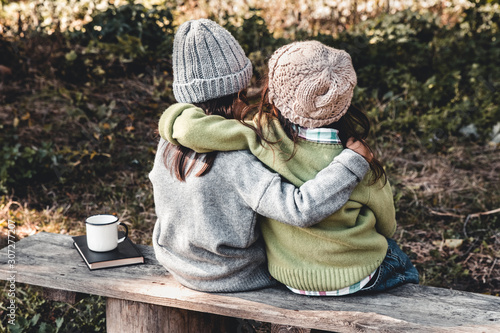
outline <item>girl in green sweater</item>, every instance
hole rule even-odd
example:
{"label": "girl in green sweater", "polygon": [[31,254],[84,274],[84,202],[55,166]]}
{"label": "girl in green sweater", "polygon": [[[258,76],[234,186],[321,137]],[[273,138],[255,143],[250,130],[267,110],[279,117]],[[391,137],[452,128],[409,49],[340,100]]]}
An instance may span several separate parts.
{"label": "girl in green sweater", "polygon": [[[354,137],[362,145],[369,149],[364,140],[369,132],[369,121],[363,113],[353,108],[349,108],[357,80],[350,56],[346,52],[328,47],[316,41],[307,41],[289,44],[277,50],[270,59],[268,81],[263,92],[261,104],[253,119],[246,122],[230,120],[217,116],[207,116],[201,109],[189,104],[176,104],[167,109],[160,119],[159,130],[162,137],[172,143],[182,145],[201,153],[217,150],[225,151],[249,149],[259,160],[297,186],[312,178],[342,152],[349,137]],[[396,230],[395,211],[392,192],[381,164],[373,157],[369,162],[371,171],[354,190],[349,200],[342,208],[326,219],[312,227],[301,228],[283,224],[268,218],[261,218],[261,227],[266,245],[269,271],[273,277],[295,292],[308,295],[344,295],[362,291],[381,291],[406,283],[418,283],[418,273],[408,258],[391,238]]]}

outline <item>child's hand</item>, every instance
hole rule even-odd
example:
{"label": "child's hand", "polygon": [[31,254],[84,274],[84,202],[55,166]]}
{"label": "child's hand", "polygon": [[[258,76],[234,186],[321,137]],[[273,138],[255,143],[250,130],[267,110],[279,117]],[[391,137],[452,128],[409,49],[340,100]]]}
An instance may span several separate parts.
{"label": "child's hand", "polygon": [[364,157],[367,161],[369,163],[371,162],[373,158],[373,154],[368,147],[364,145],[364,142],[355,140],[352,136],[351,138],[349,138],[346,144],[346,147],[350,149]]}

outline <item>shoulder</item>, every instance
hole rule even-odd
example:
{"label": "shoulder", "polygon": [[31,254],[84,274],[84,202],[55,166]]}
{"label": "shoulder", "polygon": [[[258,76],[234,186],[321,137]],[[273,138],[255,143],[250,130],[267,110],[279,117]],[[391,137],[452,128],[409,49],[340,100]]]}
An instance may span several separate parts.
{"label": "shoulder", "polygon": [[278,173],[273,172],[267,167],[254,155],[248,150],[236,150],[238,151],[218,152],[216,159],[220,159],[222,163],[222,161],[226,164],[232,165],[238,170],[242,173],[251,171],[266,174],[270,176],[274,176]]}
{"label": "shoulder", "polygon": [[258,183],[262,185],[273,181],[280,177],[279,174],[269,169],[261,162],[248,150],[238,150],[240,151],[218,152],[212,170],[210,170],[209,174],[213,171],[229,181],[235,181],[240,184],[244,184],[245,183],[249,185]]}
{"label": "shoulder", "polygon": [[199,180],[211,188],[216,187],[218,192],[227,194],[232,193],[234,197],[239,197],[251,207],[255,210],[264,194],[268,191],[270,187],[275,186],[281,182],[280,176],[276,173],[270,171],[248,151],[242,150],[240,151],[222,152],[218,152],[213,165],[207,174],[203,175],[204,180]]}

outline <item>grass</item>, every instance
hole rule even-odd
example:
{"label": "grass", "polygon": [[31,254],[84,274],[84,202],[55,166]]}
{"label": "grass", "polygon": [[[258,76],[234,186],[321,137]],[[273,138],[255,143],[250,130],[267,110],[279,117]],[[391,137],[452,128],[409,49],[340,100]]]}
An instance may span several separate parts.
{"label": "grass", "polygon": [[[78,49],[78,56],[85,57],[87,73],[71,72],[82,69],[66,58],[73,48],[57,35],[35,35],[17,41],[0,40],[0,48],[7,50],[14,45],[23,64],[12,68],[12,73],[0,76],[1,161],[0,174],[7,172],[6,182],[2,184],[4,192],[0,197],[0,247],[6,246],[8,220],[16,222],[17,237],[22,238],[41,231],[75,235],[84,234],[84,217],[98,213],[114,213],[128,226],[135,243],[150,244],[155,218],[153,194],[148,174],[152,167],[158,137],[155,132],[160,113],[172,102],[171,77],[163,61],[147,63],[124,62],[116,55],[97,52],[91,56]],[[380,131],[374,123],[374,132],[370,141],[377,155],[384,164],[394,191],[397,212],[398,228],[394,238],[412,259],[420,274],[421,284],[500,296],[500,220],[498,208],[500,193],[500,155],[497,147],[463,137],[447,137],[424,142],[411,129],[404,133],[388,130]],[[85,299],[76,305],[44,301],[38,288],[19,286],[19,300],[26,331],[44,326],[49,332],[82,326],[88,331],[103,331],[103,300],[98,298]],[[0,298],[0,316],[5,312],[6,290],[2,290]],[[77,321],[78,313],[88,317],[87,323]],[[0,329],[6,328],[6,317],[2,316]],[[261,327],[254,322],[253,328],[258,331]]]}
{"label": "grass", "polygon": [[382,160],[388,165],[387,170],[394,188],[399,226],[395,237],[406,252],[410,254],[421,276],[421,284],[496,295],[500,295],[500,267],[497,259],[500,254],[500,222],[498,209],[488,209],[498,204],[500,175],[496,171],[500,166],[500,158],[497,148],[451,138],[437,151],[421,146],[419,141],[411,138],[400,145],[379,149]]}

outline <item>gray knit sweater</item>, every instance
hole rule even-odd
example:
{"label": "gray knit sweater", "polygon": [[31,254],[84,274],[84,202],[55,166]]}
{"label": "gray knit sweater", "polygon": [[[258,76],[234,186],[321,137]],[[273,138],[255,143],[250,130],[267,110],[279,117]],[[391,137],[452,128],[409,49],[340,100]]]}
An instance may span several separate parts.
{"label": "gray knit sweater", "polygon": [[160,139],[153,168],[149,176],[153,186],[157,219],[153,234],[153,245],[157,259],[181,284],[193,289],[210,292],[231,292],[257,289],[270,286],[275,283],[268,272],[264,244],[257,224],[259,214],[299,227],[308,227],[332,214],[346,203],[352,191],[368,170],[368,164],[362,156],[346,148],[327,168],[319,172],[316,178],[305,183],[299,189],[282,180],[279,174],[272,172],[247,151],[219,152],[210,171],[201,177],[195,177],[193,173],[188,176],[185,182],[181,182],[165,168],[162,157],[167,142]]}

